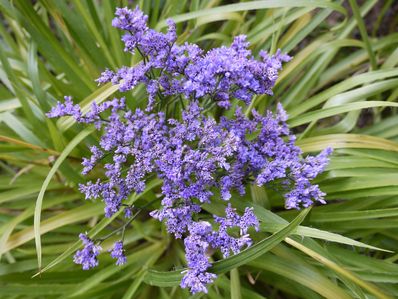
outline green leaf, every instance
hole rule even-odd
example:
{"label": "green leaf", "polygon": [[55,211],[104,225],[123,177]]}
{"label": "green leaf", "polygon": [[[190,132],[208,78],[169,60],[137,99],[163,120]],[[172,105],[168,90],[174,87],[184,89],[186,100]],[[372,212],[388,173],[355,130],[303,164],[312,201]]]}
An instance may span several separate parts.
{"label": "green leaf", "polygon": [[68,156],[75,147],[83,140],[95,130],[90,127],[81,132],[69,143],[61,154],[55,162],[43,183],[42,187],[36,201],[34,219],[34,226],[35,240],[38,262],[38,268],[41,269],[42,260],[41,247],[41,236],[40,225],[41,217],[42,203],[44,196],[46,190],[51,180],[57,171],[60,166]]}
{"label": "green leaf", "polygon": [[[331,232],[307,226],[299,225],[296,229],[292,231],[292,234],[302,237],[307,237],[325,240],[326,241],[339,243],[343,244],[371,249],[373,250],[388,251],[384,249],[366,244],[338,234]],[[262,224],[260,230],[274,233],[282,229],[288,222],[287,220],[255,203],[251,203],[254,209],[255,214]],[[233,204],[238,210],[242,211],[247,207],[247,203],[240,200],[233,199]],[[314,212],[317,210],[313,210],[311,214]],[[212,204],[213,209],[215,204]],[[219,209],[223,211],[223,208]],[[215,214],[215,208],[213,211]]]}
{"label": "green leaf", "polygon": [[[250,1],[242,3],[238,3],[221,6],[215,8],[205,9],[188,13],[181,15],[174,16],[173,20],[177,23],[186,21],[205,16],[208,16],[214,14],[236,12],[241,11],[260,10],[258,9],[275,8],[300,7],[323,8],[329,8],[341,13],[346,16],[347,12],[342,6],[332,2],[328,2],[317,0],[262,0],[260,1]],[[164,27],[166,24],[164,20],[158,24],[158,28]]]}
{"label": "green leaf", "polygon": [[337,95],[343,92],[351,89],[355,87],[370,83],[375,81],[398,76],[398,69],[391,69],[387,70],[382,70],[369,72],[354,76],[350,77],[331,87],[309,98],[305,101],[299,105],[289,108],[288,112],[291,118],[293,118],[312,108],[317,106],[322,103],[325,102],[332,97]]}
{"label": "green leaf", "polygon": [[310,219],[313,222],[332,222],[349,221],[353,221],[361,219],[369,219],[389,217],[398,217],[398,208],[391,208],[389,209],[381,209],[361,211],[356,211],[334,212],[329,212],[325,213],[319,212],[312,213]]}
{"label": "green leaf", "polygon": [[[87,204],[83,206],[72,209],[55,216],[49,218],[45,220],[40,223],[40,228],[39,232],[37,231],[35,226],[30,226],[18,232],[11,236],[6,244],[3,249],[5,251],[1,253],[3,253],[19,246],[33,239],[37,240],[37,236],[40,232],[40,236],[57,228],[84,220],[86,220],[92,217],[97,216],[103,213],[103,207],[101,203],[95,204]],[[41,242],[40,244],[39,244],[41,249]],[[41,238],[38,239],[41,241]]]}
{"label": "green leaf", "polygon": [[241,287],[239,274],[239,270],[237,268],[230,270],[230,278],[231,276],[230,285],[231,295],[231,299],[241,299]]}
{"label": "green leaf", "polygon": [[263,258],[249,263],[249,266],[255,269],[259,269],[272,272],[278,274],[286,279],[285,284],[288,281],[292,280],[302,285],[307,287],[321,295],[324,298],[334,299],[335,298],[348,299],[352,297],[335,283],[331,281],[321,272],[306,263],[300,261],[297,257],[289,259],[277,257],[270,254]]}
{"label": "green leaf", "polygon": [[384,299],[388,299],[392,297],[387,295],[372,284],[364,281],[359,278],[354,274],[347,270],[341,267],[334,262],[303,245],[291,239],[287,238],[286,242],[292,245],[305,253],[323,264],[362,287],[378,298]]}
{"label": "green leaf", "polygon": [[368,101],[364,102],[359,102],[344,104],[334,107],[326,108],[306,113],[288,120],[290,127],[294,127],[302,125],[312,121],[315,121],[324,118],[339,114],[362,109],[376,107],[398,107],[398,103],[391,103],[380,101]]}
{"label": "green leaf", "polygon": [[2,121],[12,130],[25,141],[34,145],[42,147],[46,147],[44,143],[28,128],[19,120],[19,118],[8,112],[7,112],[0,114],[0,122]]}
{"label": "green leaf", "polygon": [[398,151],[398,143],[382,138],[367,135],[351,134],[330,134],[328,135],[319,136],[315,137],[311,137],[299,140],[296,144],[305,152],[314,152],[322,150],[328,147],[331,147],[337,149],[354,149],[352,148],[361,149],[381,149],[387,151],[391,151],[395,152]]}

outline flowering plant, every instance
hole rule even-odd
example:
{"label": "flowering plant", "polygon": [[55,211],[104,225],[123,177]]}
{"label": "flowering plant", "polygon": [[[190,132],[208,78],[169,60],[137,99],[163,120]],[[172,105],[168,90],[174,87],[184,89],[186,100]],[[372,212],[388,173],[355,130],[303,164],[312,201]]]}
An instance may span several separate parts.
{"label": "flowering plant", "polygon": [[[324,193],[311,181],[326,167],[331,150],[327,148],[317,156],[302,157],[302,152],[295,144],[295,136],[290,132],[286,123],[287,115],[279,103],[275,114],[269,111],[264,115],[243,106],[250,105],[254,95],[271,94],[283,62],[289,61],[291,57],[278,51],[273,56],[261,50],[259,60],[255,60],[244,35],[237,36],[229,47],[223,46],[206,52],[197,45],[188,43],[178,45],[175,23],[169,19],[167,34],[147,28],[147,17],[138,9],[118,8],[112,25],[126,31],[122,39],[125,45],[125,51],[142,56],[142,61],[131,67],[124,66],[115,71],[105,70],[96,81],[101,84],[109,82],[118,86],[121,92],[127,92],[139,85],[145,85],[148,97],[145,109],[130,110],[124,98],[115,98],[98,105],[94,102],[89,112],[84,114],[78,105],[73,104],[71,97],[65,97],[64,103],[59,103],[46,115],[50,117],[73,116],[79,123],[93,124],[102,134],[99,144],[91,146],[91,156],[83,159],[83,175],[87,174],[104,160],[105,177],[80,185],[80,189],[86,198],[101,198],[105,204],[105,216],[110,217],[123,208],[127,224],[137,215],[132,207],[124,202],[130,194],[143,192],[149,179],[155,176],[162,180],[160,208],[150,212],[151,216],[165,223],[168,232],[184,242],[187,265],[181,284],[182,288],[189,288],[192,293],[207,292],[207,284],[212,283],[217,276],[208,271],[211,265],[209,251],[219,249],[224,257],[237,253],[252,244],[249,229],[259,230],[259,222],[252,208],[247,207],[242,216],[228,203],[223,216],[214,214],[211,221],[202,210],[201,205],[218,198],[228,202],[232,196],[245,194],[247,185],[254,184],[261,186],[278,186],[284,195],[286,209],[307,207],[316,202],[324,203]],[[97,257],[101,250],[99,243],[104,239],[90,240],[86,234],[80,234],[84,247],[75,254],[74,261],[86,270],[98,265]],[[118,266],[126,262],[122,238],[114,244],[111,254]],[[233,117],[208,115],[217,108],[220,114],[233,108]],[[237,234],[230,230],[236,227],[240,229]]]}

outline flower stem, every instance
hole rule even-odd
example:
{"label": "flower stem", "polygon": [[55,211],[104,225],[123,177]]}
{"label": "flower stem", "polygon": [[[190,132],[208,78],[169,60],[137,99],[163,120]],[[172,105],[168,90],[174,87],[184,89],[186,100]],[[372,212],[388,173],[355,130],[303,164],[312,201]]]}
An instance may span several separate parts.
{"label": "flower stem", "polygon": [[366,49],[368,53],[371,65],[371,70],[376,70],[377,68],[377,63],[375,55],[370,42],[369,39],[363,19],[361,16],[356,0],[349,0],[350,5],[352,9],[355,20],[356,18],[357,25],[364,43]]}
{"label": "flower stem", "polygon": [[107,235],[101,238],[96,239],[95,241],[101,243],[112,236],[121,231],[122,231],[122,240],[124,239],[124,235],[126,227],[140,214],[142,210],[143,210],[155,202],[159,200],[159,198],[157,198],[144,205],[143,207],[139,208],[137,212],[126,222],[120,227],[113,231]]}

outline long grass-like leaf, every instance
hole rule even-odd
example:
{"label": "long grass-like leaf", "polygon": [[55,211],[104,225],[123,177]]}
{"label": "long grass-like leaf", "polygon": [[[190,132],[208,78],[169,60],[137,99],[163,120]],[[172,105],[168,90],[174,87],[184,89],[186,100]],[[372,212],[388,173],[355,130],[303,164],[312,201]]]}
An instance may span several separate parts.
{"label": "long grass-like leaf", "polygon": [[42,187],[36,201],[34,219],[34,228],[36,248],[38,261],[38,268],[41,269],[42,264],[41,241],[41,234],[40,227],[41,217],[42,203],[44,196],[46,190],[48,185],[60,166],[68,156],[73,149],[83,140],[90,134],[93,132],[93,128],[89,127],[77,135],[67,146],[55,162],[43,183]]}

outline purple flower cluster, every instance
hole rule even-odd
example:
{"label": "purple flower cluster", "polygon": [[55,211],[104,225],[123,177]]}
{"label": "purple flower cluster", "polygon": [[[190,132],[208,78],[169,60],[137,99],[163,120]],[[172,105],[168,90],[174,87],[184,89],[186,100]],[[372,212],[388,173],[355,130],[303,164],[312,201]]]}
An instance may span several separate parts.
{"label": "purple flower cluster", "polygon": [[[324,193],[311,182],[326,167],[331,150],[327,149],[317,156],[302,157],[302,152],[295,144],[295,136],[290,132],[286,123],[287,115],[280,104],[275,113],[268,111],[264,116],[253,110],[251,119],[244,115],[238,105],[232,118],[222,117],[218,120],[203,114],[203,107],[213,103],[225,108],[231,108],[231,99],[239,99],[248,105],[255,94],[270,94],[282,62],[291,59],[278,51],[273,57],[261,51],[261,62],[254,59],[244,36],[237,36],[230,47],[222,47],[211,50],[206,53],[194,44],[177,45],[175,24],[169,20],[167,33],[157,32],[147,27],[147,17],[137,8],[133,11],[126,8],[118,8],[112,25],[128,32],[123,37],[126,51],[142,53],[144,61],[132,67],[123,67],[115,72],[106,70],[97,81],[101,83],[110,82],[118,84],[120,91],[127,91],[142,83],[146,85],[148,96],[147,111],[127,109],[124,98],[110,100],[100,104],[93,103],[90,111],[86,114],[66,96],[64,104],[59,102],[47,115],[51,117],[71,116],[81,123],[94,124],[102,133],[98,146],[90,146],[91,156],[83,159],[83,175],[87,174],[100,164],[106,170],[103,177],[79,186],[86,199],[102,199],[105,204],[105,216],[110,217],[123,208],[127,218],[132,216],[131,209],[122,204],[132,192],[140,193],[145,190],[147,181],[155,175],[162,180],[162,199],[160,207],[149,215],[164,222],[169,233],[184,240],[188,268],[181,282],[181,287],[190,289],[192,293],[207,292],[207,284],[213,282],[217,275],[210,273],[209,251],[219,249],[224,257],[239,253],[242,249],[251,245],[252,241],[248,233],[250,228],[258,229],[259,223],[252,209],[248,208],[240,216],[228,202],[224,217],[213,215],[213,221],[204,221],[201,205],[217,198],[227,201],[235,194],[245,195],[247,184],[262,186],[279,185],[284,195],[286,208],[296,208],[307,207],[316,202],[324,203]],[[87,269],[98,265],[97,256],[101,248],[84,235],[79,235],[86,247],[75,254],[75,262]],[[150,112],[158,102],[173,101],[174,97],[180,97],[188,106],[171,119],[163,112]],[[115,243],[111,255],[118,265],[126,263],[123,246],[120,241]]]}
{"label": "purple flower cluster", "polygon": [[[180,45],[175,44],[177,38],[175,23],[171,20],[167,20],[168,28],[167,33],[161,33],[147,27],[147,17],[138,8],[131,10],[124,8],[119,8],[116,12],[117,17],[113,20],[112,25],[128,32],[122,38],[125,45],[125,50],[133,53],[137,51],[144,57],[144,61],[132,67],[122,67],[114,72],[109,70],[103,72],[97,82],[102,83],[111,82],[118,85],[121,91],[127,91],[142,83],[146,85],[149,99],[147,108],[149,112],[155,103],[157,94],[163,96],[177,96],[184,95],[186,99],[194,100],[198,99],[205,100],[211,100],[221,107],[229,108],[231,99],[235,98],[249,104],[254,94],[272,94],[272,88],[278,76],[278,71],[282,66],[282,62],[291,60],[289,56],[278,51],[275,55],[271,56],[264,51],[260,52],[261,60],[255,60],[244,35],[237,36],[229,48],[224,46],[205,52],[196,45],[187,43]],[[156,79],[152,74],[160,69],[160,74]]]}
{"label": "purple flower cluster", "polygon": [[121,241],[119,241],[115,243],[113,248],[111,251],[111,257],[117,260],[116,263],[116,265],[122,265],[126,263],[126,258],[124,254],[123,242]]}
{"label": "purple flower cluster", "polygon": [[82,265],[83,270],[88,270],[91,268],[98,266],[98,262],[97,257],[102,249],[99,245],[95,245],[93,241],[85,234],[80,234],[79,237],[83,243],[84,247],[82,250],[78,250],[74,256],[74,263]]}
{"label": "purple flower cluster", "polygon": [[[91,268],[98,266],[99,263],[97,257],[100,253],[102,249],[100,245],[97,244],[86,235],[81,233],[79,236],[84,246],[82,250],[77,251],[74,256],[74,263],[82,265],[83,270],[88,270]],[[113,249],[109,251],[112,258],[116,259],[116,265],[122,265],[126,263],[126,258],[124,254],[123,243],[122,241],[117,241],[114,245]]]}
{"label": "purple flower cluster", "polygon": [[207,284],[212,283],[217,276],[214,274],[206,271],[211,265],[207,256],[207,252],[210,248],[210,237],[213,233],[212,225],[208,222],[202,221],[194,222],[189,226],[189,236],[185,238],[184,242],[185,248],[185,252],[188,268],[185,272],[185,274],[181,282],[181,287],[186,288],[190,288],[192,293],[201,292],[207,293]]}
{"label": "purple flower cluster", "polygon": [[[251,209],[247,209],[242,217],[238,216],[229,205],[226,210],[226,218],[215,217],[215,222],[220,225],[216,234],[206,222],[195,222],[193,218],[201,212],[201,203],[209,203],[219,192],[222,200],[229,201],[232,191],[244,195],[247,183],[254,183],[260,186],[278,182],[287,191],[285,195],[287,208],[309,207],[315,200],[324,204],[323,195],[318,186],[311,184],[311,180],[323,170],[328,161],[329,149],[314,157],[310,156],[303,159],[301,150],[294,145],[295,137],[290,133],[285,121],[287,117],[285,112],[279,104],[277,115],[269,112],[264,116],[252,111],[253,119],[246,118],[240,109],[236,110],[234,117],[230,119],[223,117],[217,123],[213,118],[204,116],[200,107],[196,102],[192,102],[182,113],[182,120],[166,119],[163,112],[148,114],[138,109],[134,112],[127,110],[114,99],[112,107],[119,108],[112,110],[108,119],[104,120],[90,112],[91,123],[101,124],[104,132],[97,147],[91,147],[92,156],[83,160],[85,174],[98,164],[104,155],[111,155],[113,160],[104,165],[106,178],[80,185],[80,189],[87,198],[102,198],[105,203],[105,216],[110,217],[120,209],[124,200],[133,192],[140,193],[145,189],[147,179],[154,173],[163,180],[161,208],[150,213],[153,217],[166,223],[168,231],[178,238],[184,238],[189,269],[180,285],[190,287],[192,292],[205,289],[206,282],[212,281],[215,276],[205,271],[210,265],[205,255],[207,248],[219,248],[225,257],[232,251],[235,255],[245,246],[249,246],[251,241],[247,233],[249,227],[259,225]],[[81,112],[75,109],[71,113],[68,102],[64,107],[60,103],[50,112],[52,116],[76,113],[81,116]],[[241,237],[236,239],[229,237],[227,230],[235,226],[240,228]],[[118,244],[111,255],[121,261],[118,256],[122,252]],[[76,121],[88,122],[88,116],[80,117]],[[106,107],[111,105],[104,103]],[[197,241],[197,245],[191,245]]]}
{"label": "purple flower cluster", "polygon": [[[214,274],[206,271],[211,265],[208,259],[207,252],[211,249],[215,249],[219,248],[223,254],[224,258],[229,256],[231,251],[235,254],[240,252],[242,248],[251,245],[251,240],[247,232],[250,227],[254,227],[258,231],[259,224],[257,219],[252,210],[248,208],[244,212],[243,216],[239,216],[229,204],[225,211],[227,217],[222,217],[214,216],[215,222],[219,224],[219,228],[214,230],[210,222],[204,221],[192,222],[188,227],[189,234],[184,240],[188,270],[185,271],[185,274],[181,282],[181,287],[186,288],[190,288],[191,293],[203,292],[207,293],[207,284],[212,283],[217,276]],[[231,236],[227,230],[235,227],[241,229],[238,237]]]}

